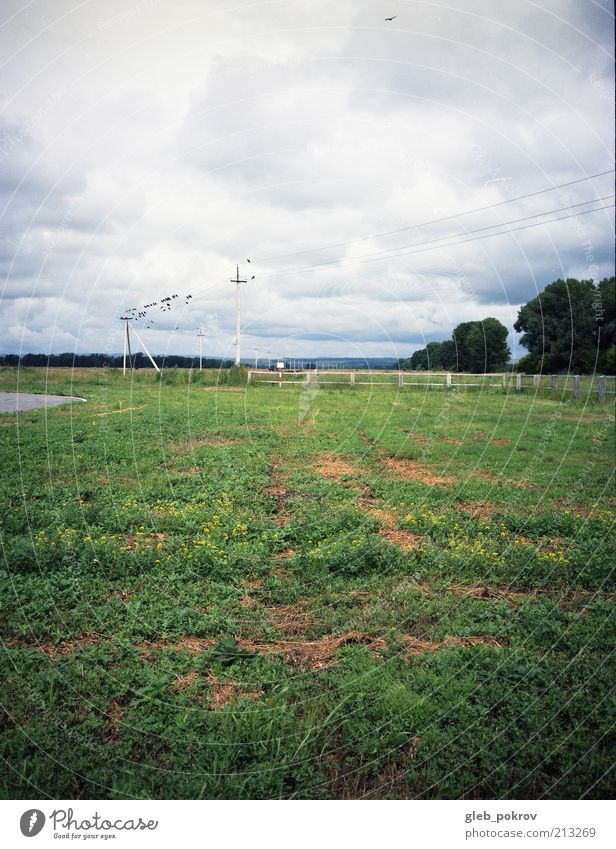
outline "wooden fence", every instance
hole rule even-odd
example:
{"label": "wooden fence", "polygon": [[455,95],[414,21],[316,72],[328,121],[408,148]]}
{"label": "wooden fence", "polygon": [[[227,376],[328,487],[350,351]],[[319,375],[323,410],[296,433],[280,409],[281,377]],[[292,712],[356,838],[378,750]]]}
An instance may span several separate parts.
{"label": "wooden fence", "polygon": [[531,375],[511,372],[482,374],[430,372],[354,371],[315,370],[301,371],[282,370],[274,372],[267,370],[252,369],[248,371],[248,383],[278,385],[278,387],[297,385],[307,388],[311,386],[355,389],[360,386],[389,387],[399,390],[413,387],[451,389],[496,388],[508,391],[529,391],[553,394],[571,393],[574,398],[590,399],[594,397],[601,402],[616,397],[616,377],[603,375]]}

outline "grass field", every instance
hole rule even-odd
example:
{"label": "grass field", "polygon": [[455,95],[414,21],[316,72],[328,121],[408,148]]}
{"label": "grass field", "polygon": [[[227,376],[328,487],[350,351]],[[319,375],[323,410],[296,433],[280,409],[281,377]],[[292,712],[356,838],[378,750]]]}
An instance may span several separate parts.
{"label": "grass field", "polygon": [[34,798],[611,798],[614,792],[614,594],[613,407],[498,390],[449,392],[365,387],[354,392],[320,388],[208,386],[215,374],[189,384],[183,372],[139,374],[131,381],[114,372],[6,370],[0,371],[0,390],[65,392],[87,398],[89,403],[0,417],[2,543],[5,573],[1,585],[2,796]]}

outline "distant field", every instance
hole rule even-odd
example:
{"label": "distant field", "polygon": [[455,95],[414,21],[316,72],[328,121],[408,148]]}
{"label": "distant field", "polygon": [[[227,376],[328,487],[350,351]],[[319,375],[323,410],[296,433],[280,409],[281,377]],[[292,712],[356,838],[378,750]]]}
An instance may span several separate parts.
{"label": "distant field", "polygon": [[1,369],[0,390],[45,391],[85,397],[86,404],[0,416],[1,527],[5,574],[0,593],[3,798],[609,798],[613,795],[615,595],[613,404],[495,388],[448,391],[362,387],[361,392],[317,386],[214,386],[218,373],[166,372],[160,382],[150,370],[131,378],[100,370]]}

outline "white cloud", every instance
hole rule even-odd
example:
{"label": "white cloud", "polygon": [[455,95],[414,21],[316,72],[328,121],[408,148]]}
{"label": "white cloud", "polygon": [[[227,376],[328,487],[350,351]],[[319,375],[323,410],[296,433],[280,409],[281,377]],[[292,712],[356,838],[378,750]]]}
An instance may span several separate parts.
{"label": "white cloud", "polygon": [[[362,238],[499,202],[612,167],[610,14],[596,5],[557,0],[544,7],[528,2],[496,6],[487,0],[469,0],[458,11],[439,3],[396,4],[397,20],[385,25],[382,2],[250,2],[234,8],[221,0],[167,4],[157,0],[78,6],[63,0],[51,7],[8,4],[0,37],[4,62],[0,143],[0,268],[4,284],[0,324],[5,350],[116,350],[122,347],[118,317],[123,308],[156,300],[173,291],[195,296],[145,330],[151,350],[194,353],[197,325],[208,327],[207,351],[230,354],[234,336],[234,298],[229,279],[238,261],[257,278],[243,286],[244,350],[262,346],[295,355],[404,355],[428,340],[447,337],[457,322],[493,315],[511,327],[520,305],[558,276],[589,276],[589,252],[602,275],[613,274],[613,215],[607,211],[455,247],[411,253],[413,246],[440,237],[458,237],[487,226],[612,193],[610,176],[488,211],[380,238]],[[400,256],[365,257],[377,251],[406,247]],[[269,259],[332,244],[328,250]]]}

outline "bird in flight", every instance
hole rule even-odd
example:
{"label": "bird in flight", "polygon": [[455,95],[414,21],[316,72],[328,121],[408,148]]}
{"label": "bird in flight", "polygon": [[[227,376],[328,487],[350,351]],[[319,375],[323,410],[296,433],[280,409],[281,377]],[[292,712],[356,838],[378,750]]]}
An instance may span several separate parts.
{"label": "bird in flight", "polygon": [[397,15],[393,15],[395,16],[388,17],[383,20],[390,22],[397,18]]}

